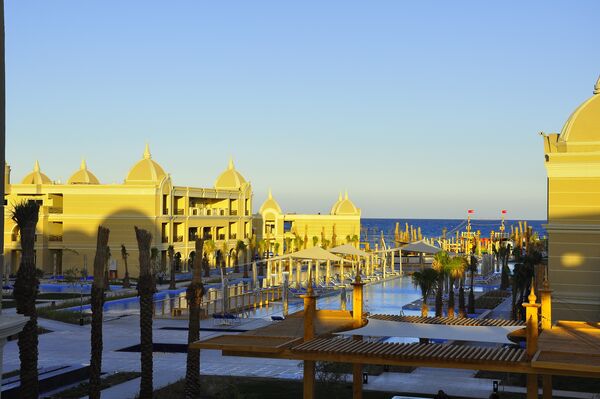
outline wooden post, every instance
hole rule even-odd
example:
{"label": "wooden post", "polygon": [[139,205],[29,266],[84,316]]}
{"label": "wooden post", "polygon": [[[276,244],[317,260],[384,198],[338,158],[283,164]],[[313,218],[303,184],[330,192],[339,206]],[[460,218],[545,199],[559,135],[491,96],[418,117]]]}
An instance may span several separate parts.
{"label": "wooden post", "polygon": [[[307,294],[301,296],[304,300],[304,334],[303,338],[305,342],[314,339],[315,334],[314,321],[316,310],[316,297],[314,294],[312,287],[312,274],[309,267],[309,273]],[[303,399],[313,399],[315,395],[315,361],[304,361],[303,368]]]}
{"label": "wooden post", "polygon": [[320,277],[320,264],[319,260],[315,260],[315,280],[317,284],[318,285]]}
{"label": "wooden post", "polygon": [[353,364],[353,385],[352,389],[353,393],[353,399],[362,399],[363,395],[363,382],[362,378],[363,368],[362,364]]}
{"label": "wooden post", "polygon": [[326,275],[325,279],[326,279],[325,283],[326,287],[330,282],[330,273],[331,261],[329,260],[327,260],[326,265]]}
{"label": "wooden post", "polygon": [[[526,349],[529,360],[534,356],[537,351],[538,331],[538,313],[540,305],[535,302],[537,298],[534,291],[534,284],[532,280],[530,295],[528,297],[530,303],[523,303],[522,307],[525,307],[526,313],[526,322],[527,320],[526,329],[527,333],[526,340]],[[538,399],[538,387],[537,374],[527,374],[527,399]]]}
{"label": "wooden post", "polygon": [[[361,280],[360,274],[357,272],[355,280],[352,284],[353,288],[353,312],[352,310],[353,318],[354,328],[360,328],[363,324],[363,288],[364,284]],[[362,399],[363,384],[362,381],[362,372],[363,368],[362,364],[353,364],[353,399]],[[361,340],[362,336],[354,336],[353,339],[357,340]]]}
{"label": "wooden post", "polygon": [[542,330],[551,329],[552,325],[551,293],[554,291],[550,289],[550,286],[546,276],[545,276],[542,287],[539,292],[541,299],[541,315],[542,319],[541,322]]}
{"label": "wooden post", "polygon": [[552,399],[553,395],[552,388],[552,376],[550,375],[543,375],[542,380],[543,393],[542,398],[545,399]]}

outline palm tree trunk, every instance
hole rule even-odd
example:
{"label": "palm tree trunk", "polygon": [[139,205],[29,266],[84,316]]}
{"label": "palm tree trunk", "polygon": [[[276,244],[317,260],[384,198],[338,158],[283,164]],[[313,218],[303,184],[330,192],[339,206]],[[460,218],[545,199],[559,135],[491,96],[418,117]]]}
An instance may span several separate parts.
{"label": "palm tree trunk", "polygon": [[424,317],[428,317],[428,306],[425,298],[422,303],[421,310],[421,316]]}
{"label": "palm tree trunk", "polygon": [[459,310],[459,317],[463,318],[466,317],[465,299],[464,280],[462,277],[460,281],[459,294],[459,306],[458,304]]}
{"label": "palm tree trunk", "polygon": [[473,314],[475,313],[475,307],[474,288],[473,290],[474,282],[474,276],[475,272],[471,270],[470,277],[470,286],[468,302],[468,313]]}
{"label": "palm tree trunk", "polygon": [[173,290],[176,289],[176,278],[175,263],[176,262],[172,261],[170,267],[170,280],[169,289]]}
{"label": "palm tree trunk", "polygon": [[502,266],[501,283],[500,290],[504,290],[508,289],[509,285],[509,275],[510,271],[508,267],[508,254],[506,254],[502,259]]}
{"label": "palm tree trunk", "polygon": [[104,271],[106,262],[106,257],[107,253],[106,248],[108,244],[109,234],[109,229],[99,226],[98,228],[96,253],[94,258],[93,273],[94,277],[92,285],[91,298],[92,319],[91,326],[91,355],[90,364],[89,399],[99,399],[101,396],[101,368],[103,345],[102,322],[103,324],[103,309],[105,286],[105,275]]}
{"label": "palm tree trunk", "polygon": [[435,313],[436,317],[443,317],[443,300],[444,280],[444,276],[442,272],[438,278],[438,282],[436,291],[435,306]]}
{"label": "palm tree trunk", "polygon": [[448,306],[447,315],[450,319],[455,317],[455,311],[454,307],[455,303],[454,290],[454,278],[450,277],[449,280],[449,293]]}
{"label": "palm tree trunk", "polygon": [[39,283],[37,278],[34,254],[35,232],[39,214],[39,206],[35,201],[16,205],[12,218],[17,224],[20,230],[22,255],[19,268],[14,286],[13,294],[16,302],[16,312],[30,318],[18,336],[19,357],[21,365],[20,370],[20,397],[26,399],[37,399],[39,390],[38,381],[38,347],[37,314],[35,306]]}
{"label": "palm tree trunk", "polygon": [[125,275],[123,281],[123,288],[129,288],[130,286],[130,279],[128,271],[128,266],[127,257],[125,257],[123,258],[125,270]]}
{"label": "palm tree trunk", "polygon": [[135,232],[139,250],[139,255],[140,273],[138,283],[138,293],[140,297],[140,319],[141,377],[139,398],[143,399],[151,399],[153,394],[153,349],[152,326],[152,309],[153,295],[155,288],[150,263],[150,247],[152,236],[148,231],[135,227]]}
{"label": "palm tree trunk", "polygon": [[[192,281],[187,290],[186,294],[189,310],[188,345],[200,339],[200,321],[201,303],[204,292],[204,288],[201,278],[201,257],[197,256],[194,260]],[[194,399],[200,397],[200,351],[188,348],[186,369],[185,394],[185,399]],[[203,249],[203,240],[197,238],[195,244],[195,252],[201,254]]]}

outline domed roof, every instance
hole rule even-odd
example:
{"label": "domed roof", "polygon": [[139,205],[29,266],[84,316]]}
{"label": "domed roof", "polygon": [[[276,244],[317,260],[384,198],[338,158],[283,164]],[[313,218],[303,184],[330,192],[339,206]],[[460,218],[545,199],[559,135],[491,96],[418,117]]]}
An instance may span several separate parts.
{"label": "domed roof", "polygon": [[227,170],[224,171],[217,179],[214,185],[216,189],[237,190],[241,188],[246,182],[245,178],[235,169],[232,158],[230,159]]}
{"label": "domed roof", "polygon": [[360,211],[348,197],[348,194],[346,190],[344,199],[342,199],[341,194],[338,200],[334,205],[332,209],[331,214],[336,215],[359,215]]}
{"label": "domed roof", "polygon": [[268,197],[265,201],[261,206],[258,213],[263,214],[269,210],[274,211],[274,212],[279,214],[283,213],[281,208],[276,200],[272,197],[272,193],[270,189],[269,189],[268,193]]}
{"label": "domed roof", "polygon": [[565,124],[559,137],[560,141],[572,143],[575,142],[596,142],[600,141],[600,76],[594,87],[593,96],[583,103],[574,111]]}
{"label": "domed roof", "polygon": [[151,159],[150,151],[148,144],[146,146],[142,160],[138,161],[130,170],[125,180],[125,184],[148,184],[161,182],[163,178],[167,176],[166,172],[163,169],[158,163]]}
{"label": "domed roof", "polygon": [[68,184],[100,184],[100,183],[96,176],[92,172],[87,169],[87,165],[84,159],[81,163],[80,169],[73,174],[68,180]]}
{"label": "domed roof", "polygon": [[38,161],[36,159],[34,166],[34,168],[32,172],[25,176],[21,182],[21,184],[37,184],[35,185],[44,184],[52,184],[51,179],[46,175],[40,171],[40,166]]}

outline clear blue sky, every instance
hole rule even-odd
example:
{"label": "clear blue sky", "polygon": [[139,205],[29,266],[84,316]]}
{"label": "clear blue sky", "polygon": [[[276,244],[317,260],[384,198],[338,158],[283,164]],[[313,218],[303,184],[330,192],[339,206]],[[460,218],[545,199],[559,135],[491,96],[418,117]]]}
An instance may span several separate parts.
{"label": "clear blue sky", "polygon": [[211,186],[232,155],[240,172],[254,185],[256,210],[270,187],[285,211],[327,212],[341,190],[347,189],[366,217],[464,217],[467,208],[475,208],[478,217],[496,217],[502,208],[508,209],[510,218],[544,218],[546,182],[540,131],[559,132],[571,111],[589,96],[600,71],[598,1],[433,2],[425,1],[240,1],[6,0],[7,92],[7,160],[13,166],[12,180],[20,180],[37,158],[50,178],[66,181],[84,156],[102,182],[121,182],[132,164],[141,157],[145,141],[150,143],[154,159],[161,163],[178,185]]}

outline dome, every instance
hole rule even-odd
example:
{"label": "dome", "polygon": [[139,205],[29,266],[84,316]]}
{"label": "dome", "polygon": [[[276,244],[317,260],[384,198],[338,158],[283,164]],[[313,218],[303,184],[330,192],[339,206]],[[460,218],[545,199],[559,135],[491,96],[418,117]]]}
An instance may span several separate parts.
{"label": "dome", "polygon": [[36,160],[33,171],[24,177],[20,184],[37,184],[35,185],[44,184],[52,184],[51,179],[40,171],[40,166],[38,161]]}
{"label": "dome", "polygon": [[82,160],[81,164],[80,169],[73,174],[68,180],[68,184],[100,184],[100,183],[96,176],[91,172],[87,168],[85,160]]}
{"label": "dome", "polygon": [[335,215],[359,215],[360,211],[348,197],[348,193],[346,191],[344,199],[341,198],[341,194],[336,204],[333,206],[331,214]]}
{"label": "dome", "polygon": [[150,149],[147,144],[145,150],[142,160],[138,161],[130,170],[125,180],[125,184],[158,184],[167,175],[163,168],[158,163],[151,159]]}
{"label": "dome", "polygon": [[267,211],[272,211],[275,213],[279,214],[283,213],[281,208],[276,200],[272,197],[272,193],[270,189],[269,188],[268,197],[265,201],[261,206],[258,212],[262,215]]}
{"label": "dome", "polygon": [[578,142],[596,142],[600,141],[600,77],[595,85],[593,96],[583,103],[574,111],[565,124],[560,134],[559,141],[571,143]]}
{"label": "dome", "polygon": [[232,160],[230,160],[228,167],[217,179],[214,185],[216,189],[233,190],[239,190],[246,181],[244,178],[235,168]]}

